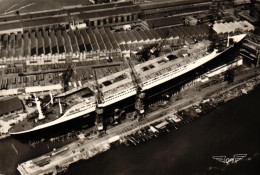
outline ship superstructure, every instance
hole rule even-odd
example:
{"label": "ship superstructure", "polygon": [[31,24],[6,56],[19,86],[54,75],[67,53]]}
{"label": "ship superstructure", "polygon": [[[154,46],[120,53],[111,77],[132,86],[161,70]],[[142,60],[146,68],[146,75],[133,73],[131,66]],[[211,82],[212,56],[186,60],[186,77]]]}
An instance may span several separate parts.
{"label": "ship superstructure", "polygon": [[[222,51],[219,51],[216,49],[211,50],[209,49],[211,45],[210,41],[206,40],[190,45],[178,50],[174,51],[171,53],[140,64],[134,66],[137,73],[141,80],[141,85],[143,92],[157,86],[182,75],[199,67],[215,58],[232,47],[232,44]],[[124,70],[102,78],[98,80],[99,84],[102,86],[101,90],[103,94],[103,103],[98,105],[101,107],[105,107],[135,95],[136,93],[136,89],[131,79],[130,70],[129,68]],[[94,96],[83,99],[84,101],[71,107],[59,118],[53,121],[31,128],[27,128],[22,131],[14,131],[10,134],[14,134],[13,135],[26,133],[38,130],[49,127],[74,119],[92,112],[96,110],[96,104]],[[244,34],[233,36],[228,39],[232,39],[234,43],[239,42],[246,36]]]}

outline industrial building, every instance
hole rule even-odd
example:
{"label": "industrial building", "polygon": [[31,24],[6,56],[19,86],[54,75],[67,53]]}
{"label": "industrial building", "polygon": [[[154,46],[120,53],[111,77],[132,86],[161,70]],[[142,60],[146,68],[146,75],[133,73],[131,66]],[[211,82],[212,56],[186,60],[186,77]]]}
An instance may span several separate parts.
{"label": "industrial building", "polygon": [[22,101],[17,97],[13,97],[11,98],[10,98],[3,100],[0,101],[0,117],[4,115],[5,115],[23,110],[24,107]]}
{"label": "industrial building", "polygon": [[[15,14],[0,16],[0,33],[13,33],[44,29],[58,28],[59,27],[64,26],[69,29],[71,24],[79,24],[78,27],[87,26],[91,27],[120,25],[128,23],[137,22],[138,19],[141,18],[141,8],[137,5],[133,4],[130,0],[126,2],[116,2],[101,4],[86,6],[79,6],[65,7],[61,9],[51,10],[39,12],[24,13],[20,14]],[[83,23],[86,25],[79,25]]]}
{"label": "industrial building", "polygon": [[[99,59],[120,58],[131,49],[135,49],[140,46],[147,45],[151,45],[160,42],[160,40],[166,38],[168,44],[177,45],[179,38],[183,39],[184,37],[197,38],[206,38],[209,32],[209,27],[205,24],[200,26],[191,26],[192,30],[189,26],[176,26],[171,28],[167,27],[163,28],[140,30],[132,30],[117,32],[113,31],[108,28],[95,28],[68,30],[59,29],[55,30],[47,30],[31,31],[23,33],[13,34],[5,34],[1,36],[0,48],[0,63],[16,62],[21,63],[26,62],[27,65],[36,65],[47,64],[66,63],[67,58],[72,59],[73,62],[88,61]],[[170,29],[171,31],[168,36],[166,35]]]}

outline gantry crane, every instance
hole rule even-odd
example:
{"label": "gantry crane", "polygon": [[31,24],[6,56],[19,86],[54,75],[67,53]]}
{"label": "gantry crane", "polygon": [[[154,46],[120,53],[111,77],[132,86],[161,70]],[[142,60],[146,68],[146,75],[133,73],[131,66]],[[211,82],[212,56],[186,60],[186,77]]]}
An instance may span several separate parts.
{"label": "gantry crane", "polygon": [[[143,118],[144,116],[144,111],[143,98],[145,97],[145,93],[142,92],[141,81],[141,80],[138,75],[134,67],[134,65],[130,59],[130,57],[128,57],[126,58],[129,68],[130,68],[130,72],[133,84],[134,84],[136,91],[135,107],[139,120]],[[131,57],[131,53],[130,51],[130,55]]]}
{"label": "gantry crane", "polygon": [[64,85],[63,89],[64,87],[64,92],[68,91],[69,89],[69,82],[73,74],[74,70],[73,71],[74,67],[73,64],[69,64],[69,65],[65,71],[62,76],[63,76],[63,87]]}
{"label": "gantry crane", "polygon": [[103,114],[104,110],[103,107],[99,107],[101,106],[99,105],[103,103],[103,94],[101,90],[100,89],[100,85],[98,84],[97,75],[95,70],[93,70],[94,77],[95,81],[95,94],[96,110],[96,116],[95,123],[96,127],[99,132],[103,130],[104,129]]}
{"label": "gantry crane", "polygon": [[139,53],[138,51],[137,55],[141,55],[141,56],[144,61],[148,61],[151,57],[153,54],[156,57],[158,57],[161,51],[161,50],[165,43],[171,31],[171,29],[169,29],[165,34],[165,36],[164,36],[162,41],[156,44],[146,48],[143,48]]}

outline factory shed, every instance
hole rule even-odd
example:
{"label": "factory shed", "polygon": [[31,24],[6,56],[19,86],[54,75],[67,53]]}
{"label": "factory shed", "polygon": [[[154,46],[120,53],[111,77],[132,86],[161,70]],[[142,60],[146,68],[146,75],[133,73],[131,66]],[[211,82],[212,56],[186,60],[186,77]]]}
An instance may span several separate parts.
{"label": "factory shed", "polygon": [[165,38],[166,34],[167,33],[163,33],[161,29],[157,28],[159,29],[155,29],[155,30],[162,39]]}
{"label": "factory shed", "polygon": [[139,44],[136,37],[134,35],[131,30],[127,30],[129,31],[125,31],[126,35],[128,36],[131,41],[131,47],[130,45],[131,49],[136,49],[134,48],[138,47]]}
{"label": "factory shed", "polygon": [[74,53],[78,52],[79,51],[77,43],[76,38],[72,30],[69,30],[68,33],[68,35],[70,39],[73,52]]}
{"label": "factory shed", "polygon": [[58,53],[57,42],[56,37],[54,31],[52,31],[50,32],[51,44],[51,48],[52,54],[57,54]]}
{"label": "factory shed", "polygon": [[39,30],[36,34],[38,41],[38,55],[40,55],[44,54],[44,41],[42,36],[42,32],[40,31]]}
{"label": "factory shed", "polygon": [[66,31],[64,31],[66,30],[62,31],[62,35],[64,39],[65,47],[66,54],[67,53],[72,53],[72,49],[69,37]]}
{"label": "factory shed", "polygon": [[10,98],[5,100],[1,100],[0,103],[0,116],[14,112],[18,111],[23,110],[24,107],[22,102],[21,101],[18,97],[12,97],[14,98]]}
{"label": "factory shed", "polygon": [[190,30],[193,31],[194,35],[195,33],[196,38],[201,38],[202,37],[202,33],[200,27],[201,26],[190,26]]}
{"label": "factory shed", "polygon": [[125,53],[126,49],[124,45],[125,44],[120,44],[122,45],[119,45],[122,52]]}
{"label": "factory shed", "polygon": [[136,43],[137,41],[136,37],[135,37],[131,31],[132,30],[128,30],[128,31],[123,32],[128,36],[131,41],[131,43]]}
{"label": "factory shed", "polygon": [[143,42],[143,39],[140,35],[136,30],[133,30],[131,31],[137,40],[139,42]]}
{"label": "factory shed", "polygon": [[150,29],[151,34],[152,33],[156,40],[160,40],[161,38],[159,34],[154,30],[156,29]]}
{"label": "factory shed", "polygon": [[238,21],[240,22],[235,21],[237,22],[223,23],[218,23],[214,24],[213,29],[217,34],[233,33],[237,30],[249,31],[254,30],[254,26],[248,22],[246,21]]}
{"label": "factory shed", "polygon": [[174,27],[173,30],[179,37],[184,37],[186,35],[182,32],[184,31],[181,31],[178,27]]}
{"label": "factory shed", "polygon": [[54,90],[58,90],[62,89],[62,86],[60,84],[56,84],[56,85],[40,86],[37,86],[25,87],[25,93],[30,93],[41,92]]}
{"label": "factory shed", "polygon": [[1,53],[1,57],[7,57],[8,55],[8,36],[9,35],[5,34],[3,35],[2,36],[2,40]]}
{"label": "factory shed", "polygon": [[106,33],[107,34],[110,41],[112,45],[114,50],[120,49],[116,39],[112,32],[111,32],[109,28],[106,28],[104,29]]}
{"label": "factory shed", "polygon": [[23,41],[22,34],[20,33],[18,33],[16,37],[15,44],[15,57],[19,57],[23,56]]}
{"label": "factory shed", "polygon": [[149,30],[144,30],[143,32],[146,34],[151,42],[155,42],[155,38]]}
{"label": "factory shed", "polygon": [[113,48],[112,44],[111,44],[109,39],[107,35],[104,30],[104,29],[100,30],[99,29],[102,38],[108,51],[112,51],[113,49]]}
{"label": "factory shed", "polygon": [[88,29],[87,31],[88,37],[89,35],[91,45],[94,51],[96,52],[100,51],[100,49],[98,45],[95,37],[92,31],[93,30]]}
{"label": "factory shed", "polygon": [[173,30],[172,31],[171,29],[170,34],[173,38],[179,37],[177,33]]}
{"label": "factory shed", "polygon": [[30,32],[31,47],[31,56],[33,56],[37,55],[37,43],[38,45],[37,38],[35,36],[35,32]]}
{"label": "factory shed", "polygon": [[58,48],[59,54],[63,54],[65,51],[63,38],[61,32],[61,30],[57,30],[59,31],[56,31],[56,35],[58,44]]}
{"label": "factory shed", "polygon": [[186,30],[189,35],[189,37],[193,37],[192,38],[196,36],[194,32],[192,31],[190,27],[185,26],[184,29],[185,27],[185,32]]}
{"label": "factory shed", "polygon": [[24,42],[24,56],[26,57],[31,55],[30,42],[28,34],[29,35],[28,31],[27,33],[25,33],[23,34]]}
{"label": "factory shed", "polygon": [[190,37],[190,34],[187,32],[186,27],[182,26],[179,26],[175,28],[180,29],[178,30],[182,32],[184,37]]}
{"label": "factory shed", "polygon": [[44,51],[46,55],[50,54],[51,53],[50,44],[51,46],[50,42],[50,39],[48,35],[48,31],[43,30],[43,34],[44,44]]}
{"label": "factory shed", "polygon": [[88,36],[86,32],[86,29],[81,29],[80,32],[84,40],[85,47],[87,51],[88,52],[92,51],[92,49],[90,41]]}
{"label": "factory shed", "polygon": [[148,36],[142,31],[140,30],[138,31],[137,31],[142,38],[144,42],[148,42],[149,40]]}
{"label": "factory shed", "polygon": [[181,18],[179,17],[164,17],[162,18],[150,19],[146,21],[148,29],[149,28],[155,28],[170,27],[174,26],[183,25],[183,22]]}
{"label": "factory shed", "polygon": [[79,30],[77,28],[74,32],[74,33],[76,37],[79,49],[80,52],[84,52],[86,50],[83,39],[81,35]]}
{"label": "factory shed", "polygon": [[121,35],[123,39],[125,44],[130,44],[131,42],[130,38],[127,36],[125,32],[120,32],[120,36]]}
{"label": "factory shed", "polygon": [[115,32],[113,32],[113,33],[118,44],[119,45],[126,43],[125,42],[121,35],[119,33]]}
{"label": "factory shed", "polygon": [[[103,40],[102,39],[101,35],[99,33],[97,28],[96,27],[93,31],[93,33],[96,39],[98,45],[101,51],[105,51],[106,49],[106,47]],[[90,31],[93,29],[89,29]]]}
{"label": "factory shed", "polygon": [[9,46],[8,53],[8,57],[14,57],[15,55],[15,34],[13,33],[11,33],[9,39]]}

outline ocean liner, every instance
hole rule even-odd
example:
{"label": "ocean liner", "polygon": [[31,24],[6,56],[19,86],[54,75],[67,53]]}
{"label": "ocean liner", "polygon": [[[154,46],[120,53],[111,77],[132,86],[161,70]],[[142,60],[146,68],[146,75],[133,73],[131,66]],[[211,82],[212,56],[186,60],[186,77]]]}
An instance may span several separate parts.
{"label": "ocean liner", "polygon": [[[229,37],[224,48],[216,47],[212,47],[212,43],[207,40],[200,41],[160,57],[155,58],[146,62],[135,65],[134,67],[141,80],[141,85],[142,91],[147,91],[166,82],[174,79],[205,64],[232,48],[235,43],[239,43],[247,34],[240,34]],[[10,135],[18,135],[32,132],[55,126],[62,123],[81,117],[94,112],[96,108],[96,104],[94,94],[75,102],[65,111],[63,115],[52,117],[46,116],[45,119],[35,122],[34,120],[22,122],[14,126],[10,131]],[[98,105],[100,107],[107,107],[113,104],[123,101],[123,100],[136,95],[136,89],[132,81],[130,73],[130,69],[127,69],[99,79],[97,84],[101,85],[101,90],[103,94],[103,103]]]}

